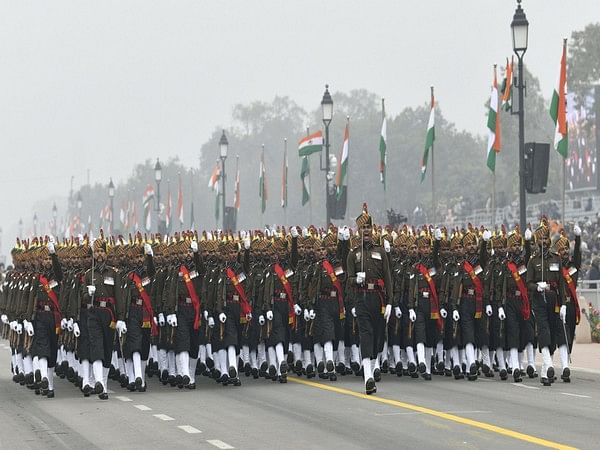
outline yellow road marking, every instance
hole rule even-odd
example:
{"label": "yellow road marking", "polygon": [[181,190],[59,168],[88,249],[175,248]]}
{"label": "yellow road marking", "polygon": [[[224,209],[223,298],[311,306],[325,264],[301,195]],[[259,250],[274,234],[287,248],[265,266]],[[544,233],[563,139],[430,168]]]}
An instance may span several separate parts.
{"label": "yellow road marking", "polygon": [[412,404],[390,399],[368,395],[350,390],[289,376],[288,380],[297,383],[341,394],[363,399],[377,402],[425,414],[446,420],[473,427],[541,446],[555,449],[566,450],[574,450],[576,448],[508,429],[483,422],[463,417]]}

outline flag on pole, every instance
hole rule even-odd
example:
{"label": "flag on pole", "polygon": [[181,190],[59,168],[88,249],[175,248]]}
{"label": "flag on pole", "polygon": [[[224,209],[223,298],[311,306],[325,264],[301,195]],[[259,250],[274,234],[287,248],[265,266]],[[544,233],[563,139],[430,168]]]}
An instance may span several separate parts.
{"label": "flag on pole", "polygon": [[239,212],[240,204],[240,182],[239,161],[239,157],[240,156],[236,157],[236,177],[235,181],[234,198],[234,206]]}
{"label": "flag on pole", "polygon": [[384,99],[382,99],[382,125],[379,145],[380,161],[380,165],[379,169],[380,175],[380,181],[383,185],[384,189],[386,188],[386,174],[387,152],[387,141],[386,122],[386,118],[384,106]]}
{"label": "flag on pole", "polygon": [[132,204],[131,213],[131,219],[130,226],[133,226],[133,228],[135,232],[139,231],[139,226],[137,212],[137,208],[134,200],[130,203]]}
{"label": "flag on pole", "polygon": [[172,198],[170,188],[170,181],[168,184],[167,204],[166,209],[165,222],[167,233],[170,233],[171,229],[172,202]]}
{"label": "flag on pole", "polygon": [[500,152],[500,116],[498,106],[498,89],[497,82],[496,65],[494,65],[494,75],[489,107],[487,124],[488,132],[487,157],[487,167],[493,172],[495,172],[496,154]]}
{"label": "flag on pole", "polygon": [[435,140],[435,100],[432,86],[431,91],[430,113],[428,122],[424,152],[421,164],[421,183],[425,178],[428,161],[428,157],[430,149],[432,148]]}
{"label": "flag on pole", "polygon": [[217,183],[215,190],[215,221],[218,223],[220,215],[220,204],[219,197],[220,199],[219,192],[219,187]]}
{"label": "flag on pole", "polygon": [[259,169],[259,197],[261,200],[261,212],[264,213],[266,209],[267,195],[266,172],[265,164],[264,159],[264,143],[262,148],[260,164]]}
{"label": "flag on pole", "polygon": [[208,183],[208,187],[213,190],[216,190],[217,188],[220,177],[221,168],[218,159],[212,172]]}
{"label": "flag on pole", "polygon": [[144,221],[145,229],[146,233],[151,231],[151,224],[152,208],[154,200],[154,191],[153,187],[149,184],[146,188],[143,194]]}
{"label": "flag on pole", "polygon": [[500,91],[502,96],[501,106],[504,111],[510,111],[512,104],[512,91],[513,65],[513,59],[509,62],[507,57],[506,63],[505,74]]}
{"label": "flag on pole", "polygon": [[560,72],[557,86],[553,93],[550,108],[550,114],[555,124],[555,128],[554,147],[565,160],[568,155],[568,129],[566,113],[566,104],[567,100],[566,96],[567,86],[566,57],[567,39],[563,39],[563,48],[560,66]]}
{"label": "flag on pole", "polygon": [[347,188],[347,181],[349,142],[349,123],[347,123],[345,128],[344,135],[344,139],[342,148],[339,160],[338,168],[336,176],[336,191],[338,200],[342,196]]}
{"label": "flag on pole", "polygon": [[183,198],[183,194],[182,183],[181,174],[179,174],[179,179],[178,198],[177,211],[180,227],[181,228],[183,227],[184,221],[184,213]]}
{"label": "flag on pole", "polygon": [[302,157],[302,162],[300,176],[302,184],[302,207],[310,200],[310,165],[308,157],[304,156],[306,157]]}
{"label": "flag on pole", "polygon": [[284,141],[284,152],[282,172],[281,198],[281,204],[282,208],[287,208],[288,190],[287,182],[288,170],[287,147],[287,138]]}
{"label": "flag on pole", "polygon": [[303,138],[299,142],[298,150],[300,157],[309,155],[317,152],[321,152],[324,143],[322,131],[320,130],[316,132]]}

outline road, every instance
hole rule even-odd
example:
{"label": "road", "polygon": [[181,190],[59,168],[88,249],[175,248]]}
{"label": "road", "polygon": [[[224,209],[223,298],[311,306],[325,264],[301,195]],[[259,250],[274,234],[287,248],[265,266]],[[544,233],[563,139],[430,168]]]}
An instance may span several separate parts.
{"label": "road", "polygon": [[161,386],[155,378],[150,378],[148,392],[130,393],[111,381],[108,386],[115,391],[107,402],[93,396],[86,399],[66,380],[57,379],[55,383],[56,399],[46,399],[11,381],[9,353],[4,340],[0,344],[0,449],[93,448],[183,448],[261,449],[294,448],[315,449],[324,448],[463,448],[474,449],[556,447],[598,448],[599,426],[600,374],[574,372],[571,385],[558,382],[549,388],[543,388],[537,380],[527,380],[519,385],[494,379],[471,382],[436,376],[431,382],[384,374],[375,396],[362,395],[362,380],[354,376],[340,377],[337,382],[308,381],[291,376],[288,385],[243,378],[241,387],[223,387],[201,376],[196,391]]}

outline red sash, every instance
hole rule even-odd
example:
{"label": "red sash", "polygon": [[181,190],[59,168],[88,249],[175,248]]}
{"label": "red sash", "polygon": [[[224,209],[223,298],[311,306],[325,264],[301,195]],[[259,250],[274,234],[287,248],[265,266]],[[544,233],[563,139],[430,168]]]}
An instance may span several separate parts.
{"label": "red sash", "polygon": [[142,284],[142,281],[137,273],[132,272],[128,275],[135,285],[143,302],[143,306],[144,312],[143,319],[142,328],[146,328],[150,327],[152,336],[158,336],[158,328],[154,321],[154,314],[151,302],[150,296],[144,288]]}
{"label": "red sash", "polygon": [[337,294],[339,313],[339,317],[342,321],[345,317],[345,312],[343,296],[343,292],[342,288],[341,283],[337,277],[333,268],[331,264],[328,260],[324,260],[322,264],[336,290]]}
{"label": "red sash", "polygon": [[194,330],[198,330],[200,326],[200,299],[197,293],[192,281],[190,277],[189,271],[185,265],[181,265],[180,270],[189,295],[192,301],[195,313],[193,328]]}
{"label": "red sash", "polygon": [[55,332],[57,335],[60,334],[61,329],[60,324],[62,317],[58,300],[57,295],[49,285],[49,281],[43,275],[39,275],[39,281],[51,302],[53,306],[53,312],[55,323]]}
{"label": "red sash", "polygon": [[226,272],[227,275],[237,292],[240,298],[240,323],[247,323],[246,314],[252,313],[252,309],[247,298],[244,288],[238,280],[238,278],[234,271],[231,267],[227,267]]}
{"label": "red sash", "polygon": [[475,273],[473,267],[468,261],[464,261],[463,267],[470,277],[475,289],[476,304],[475,307],[475,318],[478,319],[482,318],[483,308],[483,287],[481,281]]}
{"label": "red sash", "polygon": [[528,291],[524,281],[520,275],[517,267],[515,263],[510,260],[507,264],[508,269],[509,269],[517,287],[521,295],[521,313],[524,320],[529,320],[530,316],[530,306],[528,296]]}
{"label": "red sash", "polygon": [[429,273],[429,271],[425,265],[418,263],[416,266],[417,269],[421,274],[427,282],[431,293],[430,306],[430,319],[436,320],[436,324],[438,331],[442,332],[443,326],[443,321],[440,315],[439,310],[439,301],[437,292],[435,284]]}
{"label": "red sash", "polygon": [[295,320],[294,303],[291,286],[281,266],[277,262],[274,265],[274,270],[282,285],[286,293],[288,301],[288,323],[294,326]]}
{"label": "red sash", "polygon": [[580,310],[576,291],[576,287],[567,267],[562,267],[562,273],[565,280],[571,297],[575,305],[576,319],[577,326],[580,322]]}

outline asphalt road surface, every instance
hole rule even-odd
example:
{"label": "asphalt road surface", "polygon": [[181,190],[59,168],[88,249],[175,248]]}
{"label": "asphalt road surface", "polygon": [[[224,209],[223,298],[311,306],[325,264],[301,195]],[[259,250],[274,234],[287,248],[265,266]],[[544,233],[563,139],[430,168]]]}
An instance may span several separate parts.
{"label": "asphalt road surface", "polygon": [[0,341],[0,449],[40,448],[171,448],[244,449],[315,448],[420,448],[516,449],[541,447],[598,449],[600,439],[600,375],[574,371],[571,385],[557,381],[552,387],[543,388],[537,379],[518,384],[500,381],[498,377],[471,382],[436,376],[431,382],[384,374],[375,396],[362,395],[362,379],[354,376],[340,377],[337,382],[309,381],[291,376],[287,385],[243,377],[241,387],[224,387],[205,377],[199,377],[197,390],[192,391],[162,386],[156,378],[149,379],[147,393],[131,393],[109,380],[110,399],[104,402],[93,396],[85,399],[74,386],[65,380],[55,379],[55,399],[37,396],[30,390],[12,382],[9,368],[10,358],[5,341]]}

